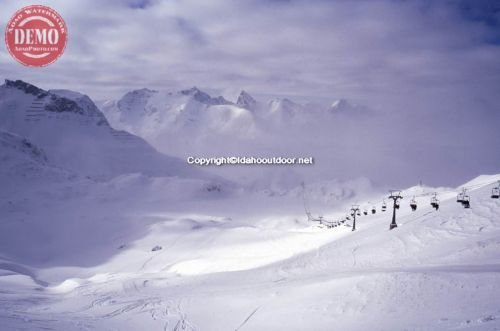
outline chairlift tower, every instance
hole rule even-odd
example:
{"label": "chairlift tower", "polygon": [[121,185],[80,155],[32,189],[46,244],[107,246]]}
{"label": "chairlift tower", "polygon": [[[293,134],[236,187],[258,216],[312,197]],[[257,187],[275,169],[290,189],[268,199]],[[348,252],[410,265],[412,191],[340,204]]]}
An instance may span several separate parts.
{"label": "chairlift tower", "polygon": [[390,193],[389,199],[393,199],[393,212],[392,221],[390,225],[390,230],[391,230],[397,227],[396,218],[396,211],[398,204],[399,199],[403,199],[403,197],[401,195],[401,191],[399,190],[391,190]]}
{"label": "chairlift tower", "polygon": [[353,217],[353,224],[352,231],[355,231],[356,229],[356,214],[359,213],[360,209],[359,210],[359,205],[352,205],[351,210],[351,214]]}

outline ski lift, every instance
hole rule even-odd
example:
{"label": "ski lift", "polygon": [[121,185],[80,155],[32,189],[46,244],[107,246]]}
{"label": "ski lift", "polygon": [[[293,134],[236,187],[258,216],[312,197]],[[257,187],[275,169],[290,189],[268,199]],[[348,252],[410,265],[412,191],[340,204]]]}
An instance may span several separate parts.
{"label": "ski lift", "polygon": [[329,228],[329,229],[334,227],[334,222],[332,221],[324,221],[326,224],[327,228]]}
{"label": "ski lift", "polygon": [[321,228],[324,228],[325,224],[324,225],[325,221],[323,217],[324,216],[319,216],[318,218],[319,224],[318,226]]}
{"label": "ski lift", "polygon": [[463,196],[462,205],[465,207],[463,208],[469,209],[470,207],[470,196],[466,194]]}
{"label": "ski lift", "polygon": [[410,206],[412,211],[416,211],[417,207],[417,203],[415,199],[415,197],[413,197],[413,198],[410,202]]}
{"label": "ski lift", "polygon": [[500,198],[500,182],[499,180],[498,186],[497,186],[492,189],[491,198],[496,199]]}
{"label": "ski lift", "polygon": [[466,200],[465,198],[467,195],[467,190],[466,188],[462,188],[462,192],[460,192],[457,196],[457,202],[463,204],[464,204],[465,200]]}
{"label": "ski lift", "polygon": [[430,203],[433,208],[435,208],[436,212],[439,208],[439,200],[437,198],[437,193],[434,193],[434,194],[431,199],[431,203]]}
{"label": "ski lift", "polygon": [[356,214],[357,216],[361,216],[361,212],[358,210]]}
{"label": "ski lift", "polygon": [[382,212],[385,212],[387,208],[387,205],[385,201],[384,200],[381,208]]}
{"label": "ski lift", "polygon": [[500,188],[498,187],[494,187],[492,190],[491,198],[498,199],[500,196]]}
{"label": "ski lift", "polygon": [[372,214],[376,214],[376,207],[374,206],[372,206],[371,212]]}
{"label": "ski lift", "polygon": [[365,216],[368,215],[368,209],[364,209],[363,213]]}
{"label": "ski lift", "polygon": [[398,209],[400,208],[400,204],[399,201],[396,201],[395,204],[395,208]]}
{"label": "ski lift", "polygon": [[460,192],[457,196],[457,202],[461,203],[464,207],[465,208],[470,208],[470,197],[467,193],[467,189],[463,187],[462,192]]}

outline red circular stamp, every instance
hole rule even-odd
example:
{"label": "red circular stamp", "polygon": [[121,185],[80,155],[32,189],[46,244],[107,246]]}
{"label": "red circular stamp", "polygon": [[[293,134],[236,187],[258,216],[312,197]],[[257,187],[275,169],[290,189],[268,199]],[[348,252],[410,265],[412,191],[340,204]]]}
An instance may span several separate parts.
{"label": "red circular stamp", "polygon": [[26,66],[39,67],[47,66],[57,60],[64,52],[67,41],[67,28],[63,19],[56,11],[49,7],[40,5],[32,5],[19,9],[9,21],[6,27],[5,36],[5,40],[8,51],[17,61]]}

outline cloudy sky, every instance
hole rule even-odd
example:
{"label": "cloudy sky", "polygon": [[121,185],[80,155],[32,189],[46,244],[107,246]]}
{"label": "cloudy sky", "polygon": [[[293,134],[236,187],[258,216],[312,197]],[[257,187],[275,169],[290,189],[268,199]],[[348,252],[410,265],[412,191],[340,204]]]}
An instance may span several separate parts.
{"label": "cloudy sky", "polygon": [[[26,68],[11,59],[3,46],[0,61],[1,72],[5,77],[26,79],[47,87],[67,87],[83,91],[97,99],[115,97],[133,88],[143,87],[160,88],[196,86],[220,90],[243,88],[258,94],[284,95],[328,98],[340,96],[358,100],[370,100],[382,96],[384,100],[393,95],[424,93],[428,90],[443,93],[471,93],[489,103],[500,85],[500,5],[498,1],[470,0],[433,1],[429,0],[402,1],[394,0],[324,0],[238,0],[113,0],[109,1],[83,0],[79,1],[37,1],[55,9],[63,16],[69,28],[69,44],[63,57],[51,66],[41,69]],[[15,11],[32,1],[2,0],[0,23],[3,27]]]}

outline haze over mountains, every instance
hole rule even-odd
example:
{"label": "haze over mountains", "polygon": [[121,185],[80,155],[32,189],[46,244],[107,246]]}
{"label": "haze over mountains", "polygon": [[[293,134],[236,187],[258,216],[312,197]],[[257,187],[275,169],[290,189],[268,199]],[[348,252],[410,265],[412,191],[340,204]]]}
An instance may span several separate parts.
{"label": "haze over mountains", "polygon": [[314,156],[316,163],[314,168],[272,169],[263,167],[245,168],[238,167],[209,170],[249,184],[273,177],[280,172],[310,181],[330,179],[347,179],[365,177],[380,184],[390,186],[402,186],[415,184],[421,181],[431,184],[453,185],[479,174],[497,171],[500,160],[500,154],[494,151],[494,144],[490,139],[493,130],[492,123],[486,123],[481,130],[477,130],[478,125],[469,126],[478,119],[468,119],[453,115],[445,109],[440,113],[391,114],[370,105],[358,105],[345,99],[332,100],[329,107],[313,102],[301,104],[287,98],[274,98],[267,101],[255,98],[247,91],[242,91],[232,100],[212,96],[196,88],[177,91],[160,91],[145,89],[131,91],[118,100],[110,100],[100,103],[100,108],[114,127],[131,132],[145,139],[160,151],[183,158],[194,155],[199,156]]}
{"label": "haze over mountains", "polygon": [[[400,187],[421,182],[442,185],[452,185],[481,173],[495,173],[500,160],[491,131],[493,122],[479,130],[466,126],[467,121],[473,123],[476,119],[452,118],[439,115],[414,117],[388,116],[384,112],[365,105],[357,105],[344,99],[335,100],[328,106],[321,106],[317,103],[300,104],[286,98],[276,98],[262,102],[245,90],[232,100],[210,95],[197,88],[174,91],[160,91],[145,89],[131,91],[118,100],[105,101],[96,106],[88,97],[76,92],[59,90],[43,91],[27,83],[8,81],[2,88],[1,106],[6,109],[2,114],[1,130],[32,140],[48,154],[50,159],[69,169],[80,169],[93,176],[108,177],[115,173],[140,170],[153,175],[169,173],[167,169],[178,169],[179,173],[199,171],[184,164],[187,156],[271,156],[314,157],[315,165],[311,167],[228,167],[203,169],[235,181],[261,188],[269,178],[273,178],[275,188],[290,188],[303,180],[309,182],[366,178],[384,186]],[[37,112],[48,104],[48,113]],[[57,122],[47,120],[58,118]]]}
{"label": "haze over mountains", "polygon": [[348,112],[350,116],[369,115],[365,108],[349,104],[346,100],[337,100],[329,107],[323,108],[317,105],[302,105],[285,98],[276,98],[266,103],[257,101],[247,91],[242,91],[235,102],[228,101],[221,96],[213,97],[195,87],[177,92],[163,92],[146,89],[134,90],[124,95],[120,100],[102,102],[101,108],[114,127],[132,132],[145,138],[161,150],[179,154],[196,151],[210,153],[214,146],[204,145],[197,147],[197,142],[220,138],[235,139],[239,142],[248,141],[243,147],[252,147],[247,144],[253,141],[262,141],[259,137],[269,138],[275,135],[282,135],[289,131],[302,128],[306,130],[308,125],[326,121],[333,124],[335,115]]}

